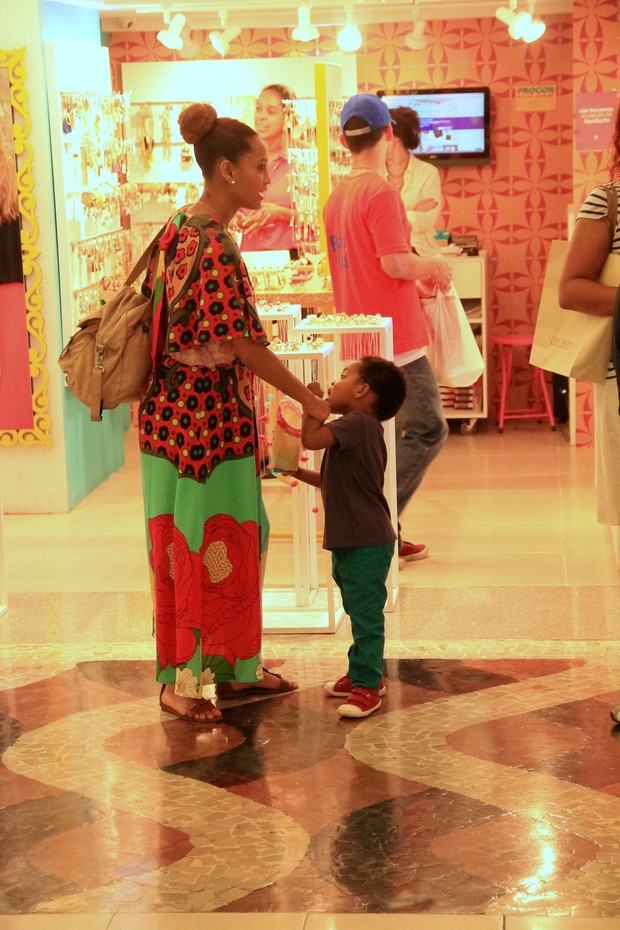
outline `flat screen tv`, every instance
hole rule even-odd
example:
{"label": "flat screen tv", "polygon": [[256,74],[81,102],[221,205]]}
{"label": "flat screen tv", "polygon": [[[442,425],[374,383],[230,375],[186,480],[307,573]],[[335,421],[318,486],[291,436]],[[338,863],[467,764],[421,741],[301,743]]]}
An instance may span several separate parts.
{"label": "flat screen tv", "polygon": [[390,108],[408,106],[416,111],[420,120],[421,134],[420,146],[413,153],[422,159],[442,165],[458,164],[467,165],[484,164],[490,162],[490,92],[488,87],[469,87],[463,88],[425,89],[413,91],[404,91],[393,94],[379,93]]}

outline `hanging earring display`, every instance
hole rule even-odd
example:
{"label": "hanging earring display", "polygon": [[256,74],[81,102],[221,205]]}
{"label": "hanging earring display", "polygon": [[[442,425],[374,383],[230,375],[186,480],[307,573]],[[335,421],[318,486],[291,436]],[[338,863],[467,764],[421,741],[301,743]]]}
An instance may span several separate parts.
{"label": "hanging earring display", "polygon": [[315,246],[319,238],[319,196],[318,173],[318,150],[316,128],[316,101],[312,99],[299,99],[287,102],[287,126],[288,152],[291,199],[295,206],[293,225],[297,242],[302,246],[311,247]]}
{"label": "hanging earring display", "polygon": [[172,108],[170,104],[166,104],[161,117],[161,136],[162,154],[165,161],[171,161],[172,155],[172,143],[171,116]]}
{"label": "hanging earring display", "polygon": [[137,115],[138,125],[138,148],[144,167],[149,167],[152,161],[155,142],[154,135],[154,126],[153,113],[150,105],[144,104],[140,107]]}
{"label": "hanging earring display", "polygon": [[77,149],[82,162],[82,179],[86,174],[87,180],[82,182],[84,187],[107,171],[115,174],[126,171],[128,145],[124,135],[124,125],[128,110],[128,94],[114,94],[106,95],[62,93],[61,102],[63,116],[62,125],[64,136],[72,136],[64,142],[67,154],[75,155]]}
{"label": "hanging earring display", "polygon": [[183,145],[181,149],[180,156],[180,164],[181,170],[187,171],[191,169],[193,161],[192,153],[191,148],[187,145]]}
{"label": "hanging earring display", "polygon": [[344,104],[344,100],[339,101],[329,101],[328,108],[328,119],[329,153],[331,188],[333,189],[350,170],[351,154],[340,142],[340,113]]}
{"label": "hanging earring display", "polygon": [[92,94],[65,92],[60,95],[67,227],[70,244],[70,258],[67,284],[73,323],[92,312],[118,283],[124,281],[131,264],[131,244],[129,231],[121,228],[121,212],[123,208],[123,184],[127,167],[129,146],[124,132],[129,108],[129,97],[125,94]]}

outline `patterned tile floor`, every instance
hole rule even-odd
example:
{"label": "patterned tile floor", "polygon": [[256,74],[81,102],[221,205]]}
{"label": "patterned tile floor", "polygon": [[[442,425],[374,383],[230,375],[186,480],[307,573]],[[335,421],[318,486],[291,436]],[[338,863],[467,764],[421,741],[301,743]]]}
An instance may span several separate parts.
{"label": "patterned tile floor", "polygon": [[[620,930],[620,734],[608,717],[609,705],[620,700],[617,568],[612,534],[592,523],[588,452],[581,460],[554,433],[517,431],[501,436],[451,437],[441,466],[420,497],[416,519],[434,528],[433,558],[401,570],[398,608],[388,616],[387,693],[380,712],[360,723],[337,718],[337,700],[324,697],[320,682],[342,672],[349,638],[346,623],[333,635],[266,637],[265,663],[299,679],[300,691],[290,695],[224,703],[224,723],[201,729],[160,713],[155,696],[151,642],[145,629],[148,600],[138,568],[130,580],[113,569],[120,538],[133,550],[133,462],[67,518],[6,518],[11,610],[0,622],[0,930],[158,930],[180,918],[183,930],[521,930]],[[66,536],[88,548],[94,507],[99,515],[99,579],[88,589],[51,570],[28,576],[22,553],[34,548],[47,519],[50,562]],[[514,461],[531,462],[536,447],[536,477],[528,488]],[[470,522],[458,545],[457,495]],[[435,517],[442,508],[454,518],[442,537]],[[465,480],[468,458],[477,461],[478,486]],[[495,491],[513,496],[513,508],[501,505]],[[108,520],[110,545],[103,545]]]}

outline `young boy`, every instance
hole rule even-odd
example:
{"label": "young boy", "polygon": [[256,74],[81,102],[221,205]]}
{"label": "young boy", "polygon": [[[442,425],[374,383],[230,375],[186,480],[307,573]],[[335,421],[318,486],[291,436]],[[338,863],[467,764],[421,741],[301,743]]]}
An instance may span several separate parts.
{"label": "young boy", "polygon": [[[342,717],[367,717],[381,706],[380,695],[386,693],[382,678],[384,643],[384,608],[387,596],[386,581],[397,538],[383,490],[387,453],[381,422],[394,417],[406,396],[406,381],[396,364],[379,357],[366,356],[349,365],[329,391],[328,401],[331,411],[343,415],[327,424],[305,414],[302,421],[302,444],[309,450],[325,449],[320,472],[299,468],[294,476],[321,489],[325,515],[323,547],[332,551],[332,575],[341,592],[343,607],[350,617],[353,641],[348,653],[349,665],[346,675],[324,686],[327,694],[347,699],[337,710]],[[308,386],[320,396],[324,393],[317,383]]]}

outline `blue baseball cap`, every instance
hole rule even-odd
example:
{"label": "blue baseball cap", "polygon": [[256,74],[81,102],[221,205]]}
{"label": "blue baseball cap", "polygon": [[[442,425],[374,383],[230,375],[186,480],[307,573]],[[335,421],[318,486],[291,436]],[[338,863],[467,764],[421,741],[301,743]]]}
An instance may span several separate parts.
{"label": "blue baseball cap", "polygon": [[[343,132],[346,136],[354,136],[363,135],[376,130],[387,127],[392,121],[389,108],[383,100],[374,94],[365,93],[352,96],[344,105],[340,117],[340,125]],[[367,127],[352,129],[345,131],[344,127],[351,117],[358,117],[368,123]]]}

